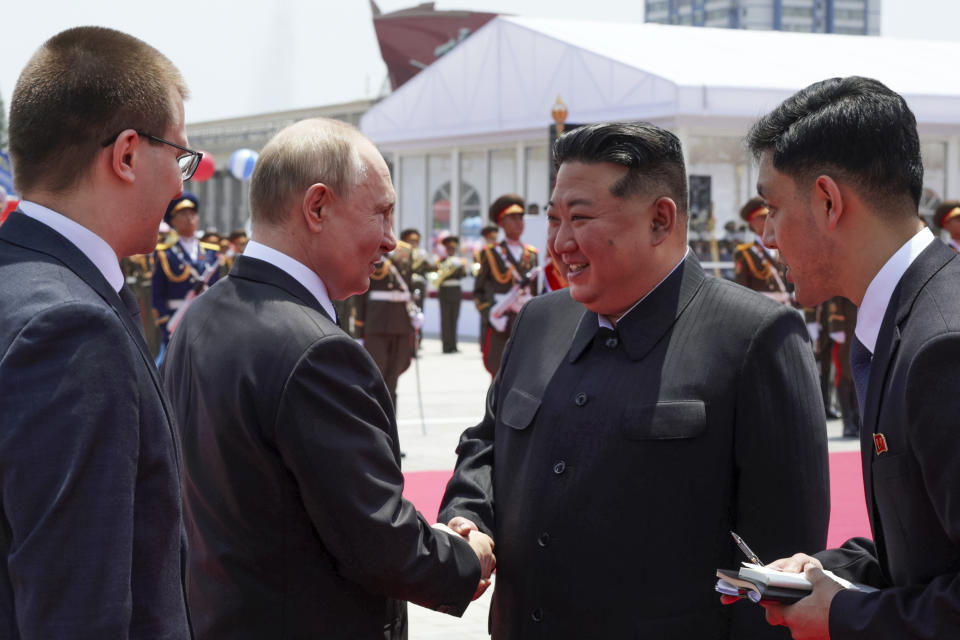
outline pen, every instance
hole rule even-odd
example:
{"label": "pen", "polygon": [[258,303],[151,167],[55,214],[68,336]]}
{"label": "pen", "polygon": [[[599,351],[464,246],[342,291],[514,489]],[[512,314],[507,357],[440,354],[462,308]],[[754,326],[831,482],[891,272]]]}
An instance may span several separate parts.
{"label": "pen", "polygon": [[750,548],[742,538],[731,530],[730,533],[737,545],[744,554],[752,563],[763,567],[764,565],[757,556]]}

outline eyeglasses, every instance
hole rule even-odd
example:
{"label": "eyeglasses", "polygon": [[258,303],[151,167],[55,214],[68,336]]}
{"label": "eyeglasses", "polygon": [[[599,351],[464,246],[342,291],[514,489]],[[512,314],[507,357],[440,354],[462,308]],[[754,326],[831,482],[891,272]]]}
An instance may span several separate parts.
{"label": "eyeglasses", "polygon": [[[192,150],[156,136],[137,130],[135,130],[138,135],[160,143],[166,144],[184,152],[182,155],[177,156],[177,161],[184,181],[189,180],[195,173],[203,156],[202,152]],[[102,147],[106,148],[115,142],[120,132],[102,143]]]}

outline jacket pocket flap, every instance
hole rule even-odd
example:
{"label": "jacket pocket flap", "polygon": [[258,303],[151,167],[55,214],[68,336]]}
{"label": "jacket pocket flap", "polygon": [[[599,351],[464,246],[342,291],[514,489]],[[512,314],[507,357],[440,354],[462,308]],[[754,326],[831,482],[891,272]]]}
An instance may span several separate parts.
{"label": "jacket pocket flap", "polygon": [[701,434],[706,429],[706,412],[704,402],[699,400],[668,401],[645,405],[629,406],[625,409],[621,426],[622,433],[628,440],[663,440],[692,438]]}
{"label": "jacket pocket flap", "polygon": [[504,401],[500,416],[503,423],[511,428],[519,430],[526,429],[532,422],[541,404],[541,400],[518,388],[511,388]]}

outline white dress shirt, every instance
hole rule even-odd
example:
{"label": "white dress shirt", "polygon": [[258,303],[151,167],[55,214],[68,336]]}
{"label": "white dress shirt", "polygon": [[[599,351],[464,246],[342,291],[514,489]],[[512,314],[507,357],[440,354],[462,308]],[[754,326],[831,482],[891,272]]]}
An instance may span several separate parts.
{"label": "white dress shirt", "polygon": [[96,267],[115,291],[119,292],[125,282],[116,253],[101,237],[85,227],[65,216],[39,204],[25,200],[20,202],[19,209],[27,216],[51,228],[75,245]]}
{"label": "white dress shirt", "polygon": [[285,254],[264,244],[251,240],[247,245],[242,255],[247,257],[259,259],[269,263],[285,272],[306,288],[318,301],[332,320],[337,321],[337,315],[324,284],[318,275],[307,266]]}
{"label": "white dress shirt", "polygon": [[869,285],[859,308],[855,334],[860,341],[872,354],[875,350],[879,332],[893,292],[903,275],[910,265],[935,238],[930,230],[924,227],[894,253],[875,276]]}

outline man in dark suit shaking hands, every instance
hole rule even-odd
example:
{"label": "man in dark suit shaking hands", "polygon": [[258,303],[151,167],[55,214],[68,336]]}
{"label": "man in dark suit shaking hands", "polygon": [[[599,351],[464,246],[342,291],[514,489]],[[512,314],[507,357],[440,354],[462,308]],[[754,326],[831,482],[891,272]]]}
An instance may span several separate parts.
{"label": "man in dark suit shaking hands", "polygon": [[[924,179],[915,117],[902,97],[874,79],[850,77],[829,79],[804,88],[757,122],[748,136],[748,144],[759,161],[758,188],[770,211],[764,232],[764,243],[781,251],[801,305],[812,306],[838,294],[859,306],[850,359],[862,415],[860,432],[865,492],[873,539],[857,538],[813,558],[800,554],[777,563],[786,570],[800,571],[809,564],[815,587],[812,595],[789,607],[770,607],[768,620],[789,626],[795,638],[960,638],[960,513],[956,506],[960,475],[960,440],[958,434],[960,363],[960,264],[953,250],[938,242],[916,214]],[[840,575],[882,589],[874,594],[843,590],[819,571],[821,565]]]}
{"label": "man in dark suit shaking hands", "polygon": [[392,231],[395,194],[385,162],[375,147],[354,128],[337,120],[316,119],[299,122],[278,133],[263,149],[251,179],[252,238],[224,281],[218,282],[190,307],[169,346],[163,372],[181,432],[184,453],[186,516],[190,538],[188,594],[198,639],[317,638],[393,639],[406,637],[406,600],[460,616],[492,569],[492,546],[487,535],[469,534],[465,540],[451,531],[432,528],[404,497],[394,405],[375,363],[362,346],[338,327],[332,302],[365,291],[377,263],[397,245]]}
{"label": "man in dark suit shaking hands", "polygon": [[687,245],[687,188],[682,149],[673,133],[645,123],[589,125],[563,135],[554,146],[559,169],[548,214],[551,251],[565,264],[570,288],[533,299],[521,311],[498,374],[488,394],[484,421],[461,436],[457,468],[444,496],[439,519],[462,531],[476,526],[496,539],[498,566],[491,621],[494,640],[538,638],[688,638],[709,639],[787,637],[783,630],[767,628],[760,608],[742,604],[725,610],[706,583],[718,567],[736,566],[741,559],[728,531],[740,532],[762,556],[778,557],[776,549],[825,541],[829,506],[823,406],[806,330],[800,314],[744,287],[706,275]]}
{"label": "man in dark suit shaking hands", "polygon": [[0,228],[0,519],[0,638],[189,638],[190,634],[181,568],[185,555],[179,479],[180,463],[170,414],[153,360],[144,341],[136,298],[125,284],[118,258],[152,252],[167,201],[178,196],[201,156],[186,148],[183,101],[187,91],[181,76],[168,59],[144,42],[108,28],[83,27],[66,30],[47,41],[28,62],[12,94],[8,134],[16,187],[23,197],[20,207]]}

